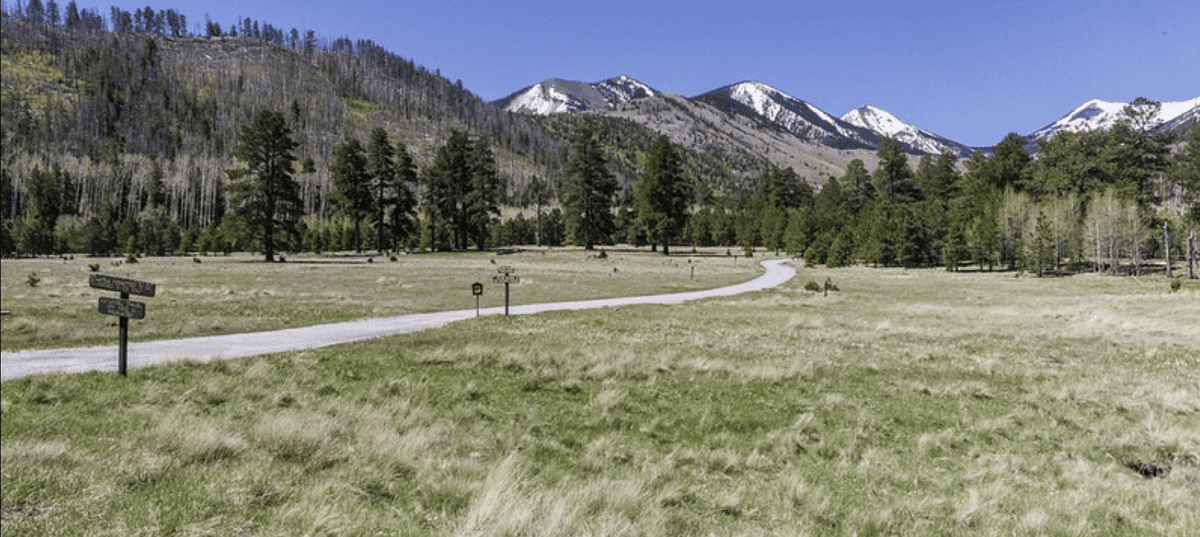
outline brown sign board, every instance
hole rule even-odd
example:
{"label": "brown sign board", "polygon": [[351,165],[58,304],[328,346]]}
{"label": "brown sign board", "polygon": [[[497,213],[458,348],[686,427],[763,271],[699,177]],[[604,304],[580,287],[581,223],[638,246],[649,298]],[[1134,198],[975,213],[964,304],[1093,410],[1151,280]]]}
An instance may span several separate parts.
{"label": "brown sign board", "polygon": [[519,276],[514,275],[510,274],[499,275],[493,276],[493,282],[499,284],[503,283],[504,284],[515,283],[519,283]]}
{"label": "brown sign board", "polygon": [[516,270],[516,269],[510,266],[500,266],[497,271],[500,273],[505,274],[510,274],[517,271]]}
{"label": "brown sign board", "polygon": [[145,318],[145,304],[141,302],[107,297],[100,297],[98,311],[103,314],[112,315],[126,318],[141,319]]}
{"label": "brown sign board", "polygon": [[129,294],[151,297],[155,295],[156,286],[153,283],[111,276],[102,274],[89,274],[89,287]]}

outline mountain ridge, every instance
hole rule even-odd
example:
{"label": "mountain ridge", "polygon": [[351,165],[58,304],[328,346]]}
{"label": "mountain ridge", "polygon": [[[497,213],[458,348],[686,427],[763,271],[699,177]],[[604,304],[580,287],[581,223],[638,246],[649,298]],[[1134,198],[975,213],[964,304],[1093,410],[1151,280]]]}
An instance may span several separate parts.
{"label": "mountain ridge", "polygon": [[[747,80],[724,86],[684,99],[694,103],[703,103],[729,114],[744,116],[765,129],[780,129],[804,140],[837,149],[875,149],[884,137],[893,136],[911,152],[919,154],[935,154],[948,151],[963,159],[976,150],[990,151],[990,147],[971,146],[937,134],[902,120],[892,112],[867,104],[837,117],[808,102],[759,81]],[[492,103],[509,112],[529,114],[572,113],[615,113],[619,106],[642,99],[666,95],[630,77],[623,75],[594,83],[575,82],[552,79],[530,86]],[[1112,127],[1128,104],[1092,99],[1045,127],[1025,136],[1032,151],[1036,151],[1036,142],[1062,131],[1075,131]],[[1200,97],[1185,101],[1163,102],[1156,122],[1161,130],[1172,132],[1200,123]],[[612,97],[605,96],[598,88],[612,81],[619,81],[621,86],[639,86],[649,89],[644,93],[614,92]],[[569,91],[575,87],[580,95],[553,95]]]}

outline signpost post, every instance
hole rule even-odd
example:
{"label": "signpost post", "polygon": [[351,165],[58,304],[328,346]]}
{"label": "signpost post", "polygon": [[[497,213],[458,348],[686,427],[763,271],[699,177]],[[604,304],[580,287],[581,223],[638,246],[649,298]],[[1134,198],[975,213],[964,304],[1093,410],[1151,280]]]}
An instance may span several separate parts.
{"label": "signpost post", "polygon": [[480,297],[483,293],[483,285],[484,284],[477,282],[472,285],[472,292],[476,300],[477,310],[477,318],[480,314]]}
{"label": "signpost post", "polygon": [[503,283],[505,286],[505,316],[509,315],[509,283],[519,283],[519,277],[514,274],[515,268],[508,266],[503,266],[498,269],[499,275],[493,276],[493,283]]}
{"label": "signpost post", "polygon": [[155,295],[156,287],[153,283],[92,273],[89,277],[89,287],[121,293],[119,299],[104,296],[99,299],[98,309],[101,314],[119,316],[119,342],[118,371],[121,376],[127,376],[128,319],[141,319],[145,318],[145,303],[128,300],[131,294],[150,297]]}

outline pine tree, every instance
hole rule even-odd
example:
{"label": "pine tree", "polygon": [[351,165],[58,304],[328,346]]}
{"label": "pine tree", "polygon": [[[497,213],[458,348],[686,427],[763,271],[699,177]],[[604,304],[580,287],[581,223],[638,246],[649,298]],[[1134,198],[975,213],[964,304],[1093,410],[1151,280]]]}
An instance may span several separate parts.
{"label": "pine tree", "polygon": [[383,253],[388,233],[384,232],[387,213],[397,202],[398,193],[394,190],[397,180],[395,151],[390,142],[387,132],[381,127],[376,127],[369,135],[366,159],[366,172],[368,179],[374,226],[376,230],[376,250]]}
{"label": "pine tree", "polygon": [[881,143],[877,153],[880,159],[879,165],[874,174],[873,182],[880,195],[890,203],[903,203],[916,200],[919,194],[913,182],[913,173],[907,162],[907,156],[903,151],[903,147],[897,139],[890,137],[885,137]]}
{"label": "pine tree", "polygon": [[356,139],[352,138],[336,147],[332,169],[334,189],[330,197],[334,202],[350,220],[353,231],[350,245],[356,252],[361,252],[362,242],[361,223],[365,216],[372,212],[371,179],[367,167],[367,157],[361,143]]}
{"label": "pine tree", "polygon": [[567,164],[563,187],[563,204],[568,236],[577,244],[583,245],[586,250],[593,250],[596,243],[606,242],[614,229],[612,210],[613,198],[617,191],[618,185],[616,180],[606,167],[606,162],[595,131],[585,126],[577,132]]}
{"label": "pine tree", "polygon": [[297,147],[281,113],[268,110],[260,110],[250,123],[242,128],[234,154],[247,167],[227,170],[230,180],[228,185],[231,204],[238,215],[261,240],[265,261],[274,262],[275,258],[277,233],[284,232],[294,236],[296,232],[296,224],[303,211],[299,185],[292,177],[295,158],[292,152]]}
{"label": "pine tree", "polygon": [[406,242],[417,233],[416,224],[413,217],[417,202],[413,192],[418,180],[418,176],[416,166],[403,142],[399,142],[396,147],[394,181],[391,187],[391,191],[394,197],[389,216],[391,238],[397,247]]}
{"label": "pine tree", "polygon": [[442,242],[442,238],[446,231],[451,234],[449,248],[465,249],[467,244],[467,195],[471,186],[472,170],[470,162],[471,142],[466,133],[454,130],[444,145],[437,151],[433,165],[427,168],[425,176],[426,194],[431,249],[438,249]]}
{"label": "pine tree", "polygon": [[638,224],[645,232],[652,246],[662,243],[664,255],[669,255],[669,243],[678,236],[686,222],[688,205],[691,191],[683,170],[681,157],[672,143],[664,136],[658,136],[645,160],[641,176],[635,186],[635,204]]}
{"label": "pine tree", "polygon": [[501,214],[498,203],[502,193],[502,185],[491,148],[486,139],[479,139],[472,144],[469,161],[470,171],[470,182],[465,201],[465,225],[464,236],[470,236],[479,250],[485,249],[490,235],[490,227],[493,220]]}

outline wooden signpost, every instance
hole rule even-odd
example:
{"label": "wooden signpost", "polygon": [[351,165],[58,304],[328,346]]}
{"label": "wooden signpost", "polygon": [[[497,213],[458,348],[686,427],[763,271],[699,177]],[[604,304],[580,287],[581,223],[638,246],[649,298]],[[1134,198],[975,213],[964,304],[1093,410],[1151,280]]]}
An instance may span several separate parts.
{"label": "wooden signpost", "polygon": [[498,268],[499,275],[493,276],[493,283],[503,283],[505,286],[505,315],[509,315],[509,283],[519,283],[519,277],[513,273],[517,270],[510,266],[502,266]]}
{"label": "wooden signpost", "polygon": [[483,285],[484,284],[477,282],[472,285],[472,293],[476,300],[477,310],[477,318],[480,313],[480,309],[479,305],[480,297],[483,293]]}
{"label": "wooden signpost", "polygon": [[141,296],[154,297],[157,288],[153,283],[99,274],[90,274],[89,279],[89,287],[121,293],[119,298],[103,297],[99,299],[98,309],[101,314],[119,316],[119,356],[118,371],[120,375],[127,377],[128,319],[141,319],[145,318],[145,303],[128,300],[131,294]]}

